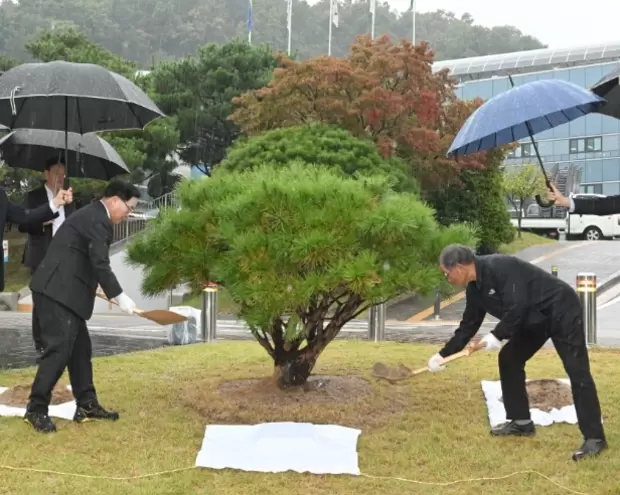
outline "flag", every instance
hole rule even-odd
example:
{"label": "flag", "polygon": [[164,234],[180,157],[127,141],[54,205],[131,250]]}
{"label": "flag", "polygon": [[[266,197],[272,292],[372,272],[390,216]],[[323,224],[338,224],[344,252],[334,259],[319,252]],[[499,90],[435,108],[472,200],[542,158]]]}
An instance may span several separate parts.
{"label": "flag", "polygon": [[334,26],[338,27],[339,23],[338,3],[338,0],[335,0],[333,4],[332,21],[334,25]]}

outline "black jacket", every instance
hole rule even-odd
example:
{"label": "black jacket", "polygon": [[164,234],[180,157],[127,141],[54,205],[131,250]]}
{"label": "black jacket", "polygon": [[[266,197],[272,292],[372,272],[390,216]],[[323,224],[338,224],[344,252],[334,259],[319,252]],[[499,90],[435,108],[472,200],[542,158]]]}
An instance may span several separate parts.
{"label": "black jacket", "polygon": [[606,215],[619,214],[620,212],[620,195],[615,195],[601,198],[597,197],[585,198],[573,198],[574,205],[575,207],[573,213],[578,214]]}
{"label": "black jacket", "polygon": [[[26,244],[23,264],[34,270],[40,264],[52,239],[53,233],[53,229],[52,225],[43,226],[43,222],[37,222],[29,221],[19,225],[19,231],[28,234],[28,239]],[[26,199],[26,207],[32,209],[48,203],[47,191],[44,185],[29,192]],[[75,210],[74,204],[64,205],[65,218],[68,218]],[[58,213],[56,213],[54,218],[58,217]]]}
{"label": "black jacket", "polygon": [[109,249],[112,239],[112,224],[102,203],[98,201],[76,211],[66,220],[53,238],[42,261],[33,276],[30,285],[31,291],[43,294],[63,305],[85,320],[90,319],[94,308],[97,286],[99,284],[108,298],[114,298],[123,292],[110,266]]}
{"label": "black jacket", "polygon": [[454,335],[439,353],[445,357],[462,350],[478,331],[487,313],[500,320],[491,333],[500,340],[509,339],[522,328],[541,326],[555,318],[560,318],[568,311],[582,311],[577,294],[570,285],[535,265],[515,257],[495,254],[476,257],[475,261],[477,280],[469,283],[466,289],[466,307],[460,324]]}
{"label": "black jacket", "polygon": [[[33,210],[29,210],[22,206],[11,203],[4,189],[0,189],[0,244],[3,240],[3,235],[6,222],[17,224],[32,222],[38,222],[42,223],[55,217],[55,213],[52,212],[48,202]],[[4,263],[0,263],[0,292],[4,290]],[[9,250],[11,249],[9,245]]]}

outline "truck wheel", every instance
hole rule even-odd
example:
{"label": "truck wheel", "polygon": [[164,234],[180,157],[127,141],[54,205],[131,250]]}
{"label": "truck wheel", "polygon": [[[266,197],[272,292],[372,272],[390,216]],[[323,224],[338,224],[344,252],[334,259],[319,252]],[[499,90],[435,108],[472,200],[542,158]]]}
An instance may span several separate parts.
{"label": "truck wheel", "polygon": [[583,236],[585,240],[591,241],[595,241],[603,239],[602,238],[602,232],[596,227],[588,227],[584,232]]}

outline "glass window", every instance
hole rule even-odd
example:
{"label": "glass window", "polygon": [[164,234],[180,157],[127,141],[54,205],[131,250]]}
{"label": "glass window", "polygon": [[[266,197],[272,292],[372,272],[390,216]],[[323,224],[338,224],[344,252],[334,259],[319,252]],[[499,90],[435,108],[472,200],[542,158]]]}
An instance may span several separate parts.
{"label": "glass window", "polygon": [[560,155],[567,155],[569,152],[569,141],[567,140],[558,140],[553,142],[553,155],[559,156]]}
{"label": "glass window", "polygon": [[560,80],[570,81],[570,74],[568,70],[564,69],[556,69],[553,71],[553,75],[554,79],[562,79]]}
{"label": "glass window", "polygon": [[543,157],[551,157],[553,154],[553,142],[549,141],[537,141],[537,147],[542,158]]}
{"label": "glass window", "polygon": [[569,153],[571,154],[575,154],[579,152],[578,145],[579,139],[573,139],[569,140]]}
{"label": "glass window", "polygon": [[554,138],[568,138],[570,137],[569,130],[569,124],[564,124],[554,128]]}
{"label": "glass window", "polygon": [[601,182],[603,179],[603,173],[602,160],[594,160],[585,162],[585,182]]}
{"label": "glass window", "polygon": [[585,139],[585,151],[588,152],[597,152],[602,150],[602,137],[591,137]]}
{"label": "glass window", "polygon": [[492,83],[493,85],[493,94],[494,96],[506,91],[510,88],[510,83],[508,79],[509,78],[500,78],[498,79],[493,79]]}
{"label": "glass window", "polygon": [[538,140],[549,140],[553,139],[554,135],[553,133],[553,129],[552,128],[536,134],[535,138]]}
{"label": "glass window", "polygon": [[609,159],[602,161],[603,171],[603,181],[620,181],[620,159]]}
{"label": "glass window", "polygon": [[585,68],[585,87],[589,88],[598,82],[602,78],[603,74],[603,66],[592,66]]}
{"label": "glass window", "polygon": [[464,99],[463,96],[463,86],[458,86],[460,87],[455,88],[455,93],[458,98],[462,100]]}
{"label": "glass window", "polygon": [[603,136],[603,151],[614,151],[619,149],[619,136],[617,135],[605,135],[607,136]]}
{"label": "glass window", "polygon": [[522,143],[521,146],[521,155],[524,157],[528,157],[535,156],[535,152],[532,145],[529,143]]}
{"label": "glass window", "polygon": [[581,117],[574,120],[569,123],[569,128],[570,136],[583,136],[586,132],[586,122],[585,118]]}
{"label": "glass window", "polygon": [[577,120],[585,120],[585,134],[603,134],[602,123],[602,115],[593,113],[588,115],[583,118]]}
{"label": "glass window", "polygon": [[602,134],[614,134],[620,132],[620,120],[612,117],[606,116],[602,116],[602,128],[603,126]]}
{"label": "glass window", "polygon": [[616,195],[620,194],[620,183],[616,182],[613,182],[609,183],[603,183],[602,186],[602,194],[607,195],[607,196]]}
{"label": "glass window", "polygon": [[[586,87],[585,80],[585,72],[583,68],[580,67],[576,68],[570,69],[570,82],[571,82],[578,85],[582,87]],[[581,119],[576,119],[579,120],[583,120]]]}

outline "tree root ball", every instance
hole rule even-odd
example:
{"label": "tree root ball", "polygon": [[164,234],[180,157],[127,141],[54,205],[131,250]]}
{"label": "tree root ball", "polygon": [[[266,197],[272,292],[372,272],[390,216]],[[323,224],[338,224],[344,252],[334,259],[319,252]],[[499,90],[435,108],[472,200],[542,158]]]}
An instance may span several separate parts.
{"label": "tree root ball", "polygon": [[[0,394],[0,404],[15,407],[26,407],[31,389],[31,385],[17,385],[7,389],[7,390]],[[51,405],[57,405],[73,401],[74,399],[71,391],[67,389],[67,385],[59,382],[54,389],[52,394]]]}
{"label": "tree root ball", "polygon": [[526,388],[529,399],[530,408],[538,409],[549,413],[553,409],[560,409],[564,407],[572,405],[574,403],[570,386],[564,383],[554,379],[541,379],[527,381]]}

